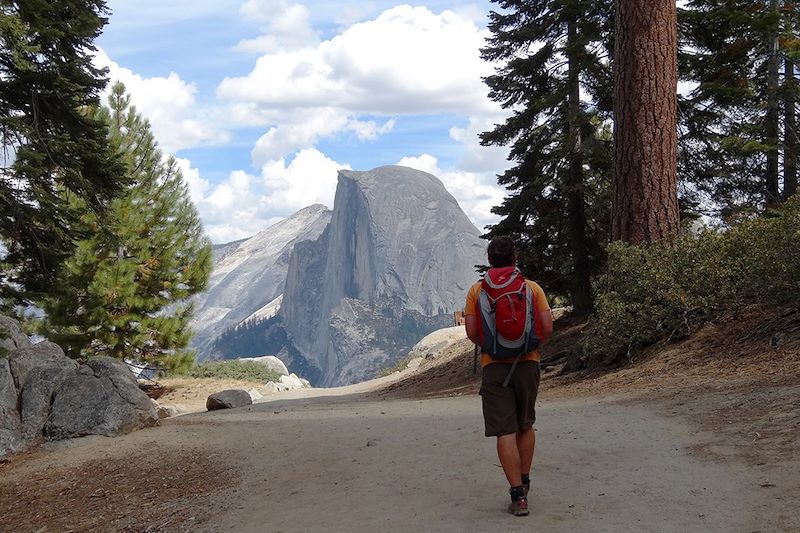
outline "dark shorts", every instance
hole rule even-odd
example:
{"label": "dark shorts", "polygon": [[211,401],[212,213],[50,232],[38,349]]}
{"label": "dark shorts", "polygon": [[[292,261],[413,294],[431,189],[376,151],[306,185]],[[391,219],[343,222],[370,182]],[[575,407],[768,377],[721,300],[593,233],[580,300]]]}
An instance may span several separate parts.
{"label": "dark shorts", "polygon": [[483,412],[485,424],[485,433],[486,437],[507,435],[531,427],[535,421],[535,405],[540,379],[539,363],[532,361],[524,361],[519,363],[513,373],[508,387],[503,388],[503,384],[511,368],[511,364],[499,363],[492,363],[483,367],[480,394],[482,398]]}

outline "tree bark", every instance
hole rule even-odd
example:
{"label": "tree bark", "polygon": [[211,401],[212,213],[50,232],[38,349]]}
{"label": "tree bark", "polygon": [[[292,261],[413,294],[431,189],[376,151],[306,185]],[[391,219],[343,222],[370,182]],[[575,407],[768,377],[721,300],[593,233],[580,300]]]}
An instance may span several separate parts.
{"label": "tree bark", "polygon": [[[794,65],[791,58],[786,57],[784,64],[785,77],[784,88],[784,166],[783,181],[784,179],[783,198],[787,199],[797,192],[798,179],[797,170],[797,154],[798,138],[796,114],[796,103],[795,96],[797,87],[796,86]],[[794,8],[793,2],[784,2],[784,17],[786,21],[785,32],[788,38],[794,39],[794,28],[793,24]]]}
{"label": "tree bark", "polygon": [[[765,195],[767,209],[777,206],[780,202],[779,185],[779,100],[779,70],[780,66],[778,25],[776,25],[769,37],[769,50],[767,88],[767,110],[765,126],[765,142],[767,146],[767,156],[765,180]],[[770,10],[778,12],[778,0],[770,0]]]}
{"label": "tree bark", "polygon": [[680,224],[677,194],[677,26],[675,0],[616,0],[615,82],[614,139],[615,167],[612,215],[612,240],[621,240],[635,244],[655,241],[677,233]]}
{"label": "tree bark", "polygon": [[570,20],[568,24],[567,52],[568,62],[568,81],[569,91],[568,124],[569,168],[565,190],[568,203],[568,223],[573,266],[572,303],[575,314],[590,314],[593,309],[593,303],[591,287],[591,266],[588,248],[587,223],[585,208],[584,181],[584,160],[582,144],[581,112],[580,101],[580,45],[577,41],[576,21]]}

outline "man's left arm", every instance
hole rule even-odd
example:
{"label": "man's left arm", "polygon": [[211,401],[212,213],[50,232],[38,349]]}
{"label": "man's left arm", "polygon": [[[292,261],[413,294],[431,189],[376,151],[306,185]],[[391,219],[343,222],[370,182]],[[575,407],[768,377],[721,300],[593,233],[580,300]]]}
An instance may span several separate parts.
{"label": "man's left arm", "polygon": [[551,338],[553,331],[553,318],[552,313],[543,290],[536,284],[534,288],[536,320],[536,331],[540,344],[544,344]]}

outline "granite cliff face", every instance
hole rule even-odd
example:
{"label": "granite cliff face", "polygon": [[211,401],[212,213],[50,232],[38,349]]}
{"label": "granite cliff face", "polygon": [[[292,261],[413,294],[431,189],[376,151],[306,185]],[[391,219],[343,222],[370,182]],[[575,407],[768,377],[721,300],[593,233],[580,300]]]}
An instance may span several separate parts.
{"label": "granite cliff face", "polygon": [[462,308],[467,289],[478,278],[473,265],[485,263],[485,242],[479,238],[479,232],[437,178],[427,173],[399,166],[385,166],[365,172],[341,170],[330,224],[317,240],[298,243],[291,252],[283,300],[279,315],[295,356],[287,364],[314,369],[320,385],[336,385],[368,379],[403,355],[421,338],[431,331],[452,324],[452,312]]}
{"label": "granite cliff face", "polygon": [[258,317],[269,316],[279,304],[287,273],[290,256],[293,248],[298,242],[319,237],[330,221],[331,211],[323,205],[312,205],[277,223],[248,239],[214,247],[213,268],[207,290],[195,300],[196,309],[192,327],[196,333],[191,344],[198,352],[199,361],[213,356],[212,347],[215,340],[224,330],[238,324],[254,315]]}

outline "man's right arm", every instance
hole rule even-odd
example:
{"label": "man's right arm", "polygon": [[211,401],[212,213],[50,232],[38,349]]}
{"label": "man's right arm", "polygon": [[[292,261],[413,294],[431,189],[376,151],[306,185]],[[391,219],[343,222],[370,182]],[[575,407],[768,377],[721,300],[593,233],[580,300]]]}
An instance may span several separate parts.
{"label": "man's right arm", "polygon": [[479,340],[478,319],[476,315],[465,315],[465,324],[466,334],[469,339],[475,344],[479,344]]}

